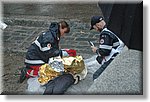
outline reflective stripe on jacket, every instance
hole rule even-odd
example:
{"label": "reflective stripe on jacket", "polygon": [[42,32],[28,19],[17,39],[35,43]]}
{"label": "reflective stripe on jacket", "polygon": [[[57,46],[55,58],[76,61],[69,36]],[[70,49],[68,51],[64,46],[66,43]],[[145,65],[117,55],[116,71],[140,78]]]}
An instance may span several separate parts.
{"label": "reflective stripe on jacket", "polygon": [[120,52],[123,48],[124,47],[124,43],[112,32],[106,28],[105,28],[101,31],[100,35],[99,44],[99,49],[96,51],[102,56],[103,56],[104,59],[105,57],[105,61],[102,62],[108,61],[115,53],[120,53]]}
{"label": "reflective stripe on jacket", "polygon": [[59,50],[59,45],[60,35],[59,28],[59,24],[55,22],[51,23],[51,24],[48,31],[45,32],[38,36],[37,38],[31,45],[28,49],[27,53],[26,54],[25,64],[29,66],[30,65],[41,65],[47,63],[48,63],[49,59],[49,58],[53,57],[58,56],[61,54],[61,50]]}

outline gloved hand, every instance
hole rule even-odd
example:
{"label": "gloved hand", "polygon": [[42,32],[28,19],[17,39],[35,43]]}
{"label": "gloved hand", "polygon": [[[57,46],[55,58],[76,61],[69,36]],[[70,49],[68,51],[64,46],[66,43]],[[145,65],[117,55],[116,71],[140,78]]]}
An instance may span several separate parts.
{"label": "gloved hand", "polygon": [[[75,57],[76,55],[76,50],[72,49],[61,49],[61,51],[62,55],[67,56],[70,56]],[[63,57],[64,56],[62,56],[62,57]]]}
{"label": "gloved hand", "polygon": [[75,81],[74,84],[79,84],[77,83],[81,80],[81,76],[78,74],[76,74],[73,76]]}
{"label": "gloved hand", "polygon": [[65,57],[70,55],[64,50],[62,50],[62,57]]}
{"label": "gloved hand", "polygon": [[75,80],[74,84],[78,84],[80,80],[86,79],[85,78],[88,72],[87,69],[87,67],[85,67],[85,69],[80,73],[73,75],[73,76]]}

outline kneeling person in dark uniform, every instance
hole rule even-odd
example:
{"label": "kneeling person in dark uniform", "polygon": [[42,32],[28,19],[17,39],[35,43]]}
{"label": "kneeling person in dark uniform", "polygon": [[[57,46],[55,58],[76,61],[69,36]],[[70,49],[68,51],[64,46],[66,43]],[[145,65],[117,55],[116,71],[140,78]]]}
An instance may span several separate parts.
{"label": "kneeling person in dark uniform", "polygon": [[59,49],[59,45],[60,37],[65,35],[65,33],[69,33],[70,29],[68,24],[66,23],[68,22],[62,21],[58,23],[56,22],[52,22],[49,27],[49,30],[43,33],[36,38],[36,39],[31,45],[28,49],[27,53],[26,54],[25,64],[27,68],[31,69],[27,71],[27,73],[26,77],[30,77],[34,76],[33,77],[38,75],[38,71],[40,66],[44,64],[49,63],[49,59],[53,57],[60,56],[62,56],[62,50]]}
{"label": "kneeling person in dark uniform", "polygon": [[[43,64],[49,63],[50,58],[58,56],[61,56],[61,58],[63,54],[62,50],[59,49],[59,45],[60,37],[64,36],[65,34],[70,32],[70,28],[66,21],[62,21],[58,23],[56,22],[52,22],[49,27],[49,30],[45,32],[38,36],[34,42],[31,45],[28,49],[27,54],[26,52],[26,56],[25,63],[26,67],[23,71],[22,69],[22,76],[19,78],[22,78],[21,83],[26,75],[27,78],[33,77],[37,77],[40,66],[45,65]],[[64,74],[59,77],[55,79],[49,83],[48,84],[46,88],[46,90],[44,94],[63,94],[68,87],[74,83],[74,79],[72,75],[70,74]]]}
{"label": "kneeling person in dark uniform", "polygon": [[93,74],[93,80],[95,80],[99,75],[100,77],[100,75],[111,62],[118,53],[120,53],[120,52],[123,48],[124,47],[124,43],[111,31],[106,28],[106,22],[105,22],[103,17],[101,16],[93,16],[91,19],[91,28],[90,30],[94,29],[99,32],[100,32],[99,42],[99,46],[98,48],[94,46],[91,46],[93,52],[98,54],[97,58],[96,59],[99,63],[100,65],[101,63],[101,67]]}

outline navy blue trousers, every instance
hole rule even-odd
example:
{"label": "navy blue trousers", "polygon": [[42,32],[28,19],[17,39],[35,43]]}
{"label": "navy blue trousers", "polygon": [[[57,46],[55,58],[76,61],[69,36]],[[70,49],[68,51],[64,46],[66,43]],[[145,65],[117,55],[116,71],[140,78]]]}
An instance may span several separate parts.
{"label": "navy blue trousers", "polygon": [[57,95],[64,94],[65,91],[73,84],[74,84],[74,80],[75,81],[72,75],[70,74],[64,74],[60,76],[55,78],[54,80],[49,81],[46,85],[46,89],[44,93],[44,95]]}

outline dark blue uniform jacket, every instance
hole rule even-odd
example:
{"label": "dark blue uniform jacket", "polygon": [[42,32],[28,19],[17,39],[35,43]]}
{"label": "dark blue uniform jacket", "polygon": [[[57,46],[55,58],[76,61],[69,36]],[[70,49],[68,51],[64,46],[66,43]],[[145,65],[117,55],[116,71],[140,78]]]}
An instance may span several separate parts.
{"label": "dark blue uniform jacket", "polygon": [[59,43],[60,37],[59,24],[54,22],[52,23],[51,24],[48,31],[47,31],[43,33],[39,36],[37,38],[31,45],[28,49],[26,56],[25,63],[27,65],[41,65],[45,63],[48,63],[49,59],[49,58],[61,55],[61,50],[59,50]]}

